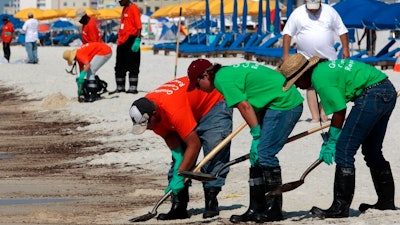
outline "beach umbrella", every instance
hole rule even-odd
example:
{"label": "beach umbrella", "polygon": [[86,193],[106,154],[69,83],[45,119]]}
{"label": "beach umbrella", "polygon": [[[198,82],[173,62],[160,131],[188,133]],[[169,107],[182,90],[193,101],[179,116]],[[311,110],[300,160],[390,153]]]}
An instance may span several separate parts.
{"label": "beach umbrella", "polygon": [[242,32],[243,34],[246,33],[247,29],[247,17],[248,11],[247,0],[244,0],[243,2],[243,6],[242,21]]}
{"label": "beach umbrella", "polygon": [[58,18],[63,16],[66,14],[62,14],[62,12],[57,10],[51,9],[47,9],[43,10],[43,11],[41,15],[41,20],[48,20]]}
{"label": "beach umbrella", "polygon": [[220,19],[221,27],[220,29],[222,33],[225,33],[225,24],[224,9],[224,0],[220,0]]}
{"label": "beach umbrella", "polygon": [[280,33],[280,13],[279,4],[279,0],[275,0],[275,5],[274,22],[274,33],[275,35]]}
{"label": "beach umbrella", "polygon": [[55,21],[51,26],[51,29],[56,30],[76,30],[77,28],[77,26],[76,26],[70,22],[66,20],[59,20]]}
{"label": "beach umbrella", "polygon": [[95,15],[95,18],[99,20],[103,20],[118,19],[121,17],[121,12],[120,12],[114,8],[104,8],[102,9],[98,9],[97,12],[98,14]]}
{"label": "beach umbrella", "polygon": [[179,17],[180,13],[180,9],[182,9],[182,16],[187,16],[204,15],[205,11],[205,3],[202,1],[189,1],[191,2],[186,2],[179,4],[169,5],[162,7],[154,12],[151,16],[151,18],[170,17],[170,18]]}
{"label": "beach umbrella", "polygon": [[272,31],[270,30],[271,24],[271,13],[270,4],[270,0],[266,0],[266,31],[268,32]]}
{"label": "beach umbrella", "polygon": [[386,3],[375,0],[345,0],[332,6],[340,15],[342,20],[346,27],[351,28],[364,28],[363,20],[370,20],[375,17],[377,13],[382,9],[380,8],[387,6]]}
{"label": "beach umbrella", "polygon": [[380,9],[374,12],[376,13],[367,18],[363,20],[364,24],[371,29],[382,30],[391,30],[400,29],[400,3],[394,3],[392,4],[386,4],[386,6],[383,6],[379,8]]}
{"label": "beach umbrella", "polygon": [[[70,18],[74,18],[76,17],[76,13],[78,9],[76,8],[72,8],[74,9],[69,9],[66,14],[65,17]],[[88,16],[96,16],[98,13],[96,9],[88,8],[84,8],[85,11]]]}
{"label": "beach umbrella", "polygon": [[288,0],[287,3],[287,8],[286,15],[287,19],[289,18],[291,13],[293,12],[293,0]]}
{"label": "beach umbrella", "polygon": [[232,30],[234,33],[238,33],[238,26],[237,22],[238,14],[238,9],[237,0],[234,0],[233,8],[232,21]]}
{"label": "beach umbrella", "polygon": [[36,19],[41,20],[41,16],[43,12],[43,10],[35,8],[28,8],[21,10],[17,12],[13,15],[14,17],[23,20],[28,20],[28,13],[30,13],[31,12]]}
{"label": "beach umbrella", "polygon": [[38,28],[38,32],[41,33],[45,33],[50,32],[50,28],[51,29],[49,24],[44,23],[40,23]]}
{"label": "beach umbrella", "polygon": [[209,0],[206,0],[205,3],[205,26],[206,26],[205,28],[206,32],[204,33],[209,34],[210,34],[210,15]]}
{"label": "beach umbrella", "polygon": [[257,33],[261,35],[262,34],[263,18],[263,9],[262,4],[263,0],[259,0],[259,4],[258,5],[259,9],[258,14],[258,24]]}

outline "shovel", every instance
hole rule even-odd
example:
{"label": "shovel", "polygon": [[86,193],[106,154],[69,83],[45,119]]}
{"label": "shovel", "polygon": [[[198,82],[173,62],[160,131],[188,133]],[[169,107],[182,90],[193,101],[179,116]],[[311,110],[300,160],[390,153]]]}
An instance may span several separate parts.
{"label": "shovel", "polygon": [[[179,171],[179,174],[188,178],[201,181],[203,182],[205,181],[209,181],[216,180],[220,173],[226,168],[237,163],[239,163],[249,159],[249,154],[247,154],[228,162],[224,165],[217,171],[215,175],[208,174],[199,172],[189,171]],[[306,136],[328,127],[330,126],[330,121],[319,126],[303,132],[288,138],[286,142],[287,143],[288,143]]]}
{"label": "shovel", "polygon": [[[193,172],[197,172],[211,159],[228,143],[233,139],[233,137],[237,135],[247,124],[248,123],[244,122],[241,125],[216,146],[210,153],[205,156],[193,170]],[[149,220],[157,215],[157,210],[160,205],[171,195],[172,191],[170,191],[164,195],[156,204],[151,211],[146,214],[143,215],[129,220],[131,222],[141,222]],[[189,180],[189,178],[186,178],[185,181]]]}
{"label": "shovel", "polygon": [[318,159],[309,166],[303,174],[300,179],[300,180],[287,183],[284,184],[279,186],[273,190],[266,193],[266,196],[276,195],[293,190],[300,186],[304,183],[305,177],[314,169],[324,161]]}

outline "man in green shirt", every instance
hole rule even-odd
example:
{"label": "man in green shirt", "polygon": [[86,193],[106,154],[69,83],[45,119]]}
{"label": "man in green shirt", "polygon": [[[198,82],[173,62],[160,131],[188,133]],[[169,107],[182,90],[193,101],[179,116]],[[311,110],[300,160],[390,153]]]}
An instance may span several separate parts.
{"label": "man in green shirt", "polygon": [[[321,218],[340,218],[349,216],[349,209],[353,198],[355,186],[355,155],[360,146],[366,163],[369,168],[378,198],[377,203],[373,205],[362,203],[358,209],[363,212],[370,208],[382,210],[396,210],[394,203],[394,182],[389,162],[385,160],[381,150],[389,119],[396,104],[397,94],[395,89],[386,74],[372,66],[358,61],[347,59],[327,61],[314,56],[308,60],[301,54],[296,54],[289,57],[278,69],[287,78],[283,90],[290,90],[293,84],[302,89],[306,89],[313,86],[321,99],[321,103],[327,115],[333,113],[328,140],[322,144],[319,158],[329,165],[336,161],[336,168],[334,184],[334,199],[330,208],[326,210],[315,207],[311,208],[311,213]],[[355,102],[353,106],[345,122],[347,106],[347,102]]]}
{"label": "man in green shirt", "polygon": [[216,88],[224,97],[228,106],[238,108],[242,116],[249,126],[251,135],[253,136],[250,152],[250,161],[251,165],[249,182],[250,186],[250,203],[249,208],[243,215],[234,215],[230,218],[230,222],[237,223],[251,221],[259,222],[278,221],[283,219],[282,210],[282,195],[278,195],[266,198],[264,194],[282,184],[281,171],[278,158],[276,156],[283,147],[289,135],[298,121],[303,111],[303,98],[297,89],[293,87],[286,92],[281,89],[286,79],[278,72],[269,68],[252,62],[248,62],[227,66],[222,66],[219,64],[214,64],[205,70],[200,66],[200,62],[205,59],[199,59],[192,62],[188,69],[188,74],[190,81],[188,91],[193,91],[196,87],[203,91],[209,93]]}

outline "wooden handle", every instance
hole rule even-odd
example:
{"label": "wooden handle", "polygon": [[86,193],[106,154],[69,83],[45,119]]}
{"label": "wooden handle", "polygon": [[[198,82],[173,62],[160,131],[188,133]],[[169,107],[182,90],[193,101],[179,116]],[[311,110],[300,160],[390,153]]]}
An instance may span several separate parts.
{"label": "wooden handle", "polygon": [[202,159],[199,163],[192,171],[193,172],[197,172],[211,159],[229,142],[245,127],[248,125],[246,124],[248,123],[244,122],[222,141],[208,154]]}

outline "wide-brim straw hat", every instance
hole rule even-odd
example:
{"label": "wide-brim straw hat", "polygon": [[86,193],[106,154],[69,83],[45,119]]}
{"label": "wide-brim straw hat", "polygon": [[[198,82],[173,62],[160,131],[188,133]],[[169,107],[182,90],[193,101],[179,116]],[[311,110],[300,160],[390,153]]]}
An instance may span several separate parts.
{"label": "wide-brim straw hat", "polygon": [[69,66],[72,66],[76,56],[77,49],[73,49],[75,50],[65,50],[63,54],[63,58],[67,61]]}
{"label": "wide-brim straw hat", "polygon": [[286,79],[286,81],[283,86],[283,91],[287,91],[308,69],[316,64],[317,64],[320,59],[318,56],[311,57],[308,61],[306,57],[299,53],[295,53],[297,54],[290,55],[276,70],[284,75]]}

